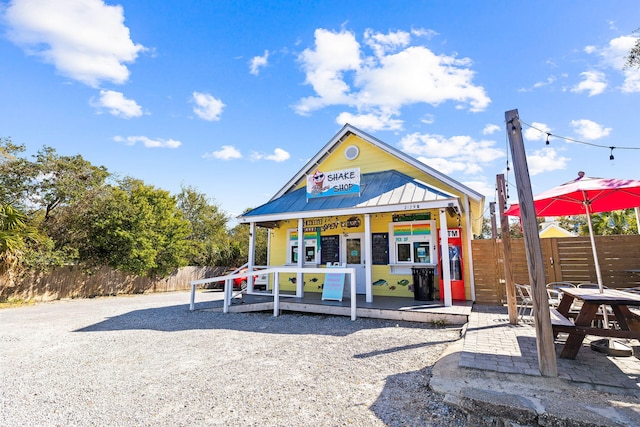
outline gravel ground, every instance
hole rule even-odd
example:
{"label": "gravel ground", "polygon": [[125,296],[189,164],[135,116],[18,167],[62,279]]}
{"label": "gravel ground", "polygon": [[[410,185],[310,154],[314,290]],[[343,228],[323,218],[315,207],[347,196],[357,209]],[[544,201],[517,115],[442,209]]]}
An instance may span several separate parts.
{"label": "gravel ground", "polygon": [[[441,396],[431,391],[429,385],[432,366],[447,346],[459,338],[458,329],[436,329],[420,324],[364,319],[353,322],[346,317],[288,314],[275,318],[270,313],[226,314],[204,310],[188,312],[188,293],[175,293],[63,301],[0,310],[0,426],[333,426],[464,426],[466,418],[460,411],[443,403]],[[198,301],[218,299],[223,295],[218,292],[198,293]]]}

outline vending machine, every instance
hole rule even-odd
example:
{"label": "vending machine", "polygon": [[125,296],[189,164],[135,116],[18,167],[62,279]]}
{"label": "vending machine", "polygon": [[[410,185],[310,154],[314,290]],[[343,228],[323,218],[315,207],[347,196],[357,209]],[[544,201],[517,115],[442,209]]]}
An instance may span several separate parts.
{"label": "vending machine", "polygon": [[[449,266],[451,282],[451,291],[453,300],[465,300],[464,271],[464,264],[462,248],[461,228],[448,229],[448,240],[447,245],[443,245],[440,238],[440,230],[438,230],[439,248],[439,270],[442,271],[442,250],[448,250],[449,258]],[[440,299],[444,299],[444,284],[442,274],[440,274],[439,280]]]}

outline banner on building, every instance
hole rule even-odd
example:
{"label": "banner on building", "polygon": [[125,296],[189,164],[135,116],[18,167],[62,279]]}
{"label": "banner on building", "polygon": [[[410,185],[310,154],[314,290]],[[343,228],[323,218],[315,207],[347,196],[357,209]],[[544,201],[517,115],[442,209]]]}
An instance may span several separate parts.
{"label": "banner on building", "polygon": [[316,169],[313,174],[307,176],[307,183],[306,187],[307,199],[314,198],[331,196],[349,194],[360,193],[360,168],[348,169],[328,172],[324,172]]}

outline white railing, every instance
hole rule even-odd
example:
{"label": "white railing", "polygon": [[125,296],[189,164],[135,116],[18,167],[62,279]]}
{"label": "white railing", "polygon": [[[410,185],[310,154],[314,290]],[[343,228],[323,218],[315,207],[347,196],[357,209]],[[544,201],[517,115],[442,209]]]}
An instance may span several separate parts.
{"label": "white railing", "polygon": [[[233,286],[233,278],[252,277],[255,275],[272,274],[274,275],[272,295],[274,299],[274,318],[279,315],[280,295],[279,275],[282,273],[307,274],[323,274],[344,273],[349,275],[350,290],[351,320],[356,320],[356,311],[357,307],[355,279],[356,277],[355,268],[340,267],[322,268],[277,267],[256,270],[197,280],[191,282],[190,311],[195,310],[195,292],[198,285],[214,282],[224,281],[224,299],[223,312],[228,313],[232,298]],[[269,295],[262,292],[261,295]]]}

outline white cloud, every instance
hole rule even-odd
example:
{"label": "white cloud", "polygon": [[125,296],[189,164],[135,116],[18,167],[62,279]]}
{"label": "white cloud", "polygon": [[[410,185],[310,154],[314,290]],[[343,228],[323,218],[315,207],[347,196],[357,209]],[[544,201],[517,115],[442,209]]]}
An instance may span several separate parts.
{"label": "white cloud", "polygon": [[596,55],[600,58],[601,62],[600,66],[606,69],[609,68],[622,73],[624,78],[624,82],[620,87],[621,92],[630,93],[640,92],[640,71],[636,68],[624,68],[630,50],[635,44],[637,38],[633,36],[621,36],[610,40],[606,47],[600,48],[593,46],[586,46],[585,52]]}
{"label": "white cloud", "polygon": [[527,155],[527,163],[530,175],[535,175],[546,172],[565,169],[567,165],[568,158],[560,156],[554,148],[549,147],[545,147],[535,151]]}
{"label": "white cloud", "polygon": [[501,127],[497,125],[493,124],[487,124],[483,130],[482,133],[484,135],[490,135],[496,132],[501,130]]}
{"label": "white cloud", "polygon": [[546,86],[551,84],[555,82],[558,79],[554,76],[549,76],[546,81],[544,81],[536,82],[533,86],[534,88],[538,88]]}
{"label": "white cloud", "polygon": [[193,109],[194,113],[203,120],[212,121],[219,121],[225,105],[222,101],[209,94],[197,92],[193,92],[193,96],[192,100],[196,105]]}
{"label": "white cloud", "polygon": [[370,29],[366,29],[364,35],[365,43],[373,50],[376,57],[381,58],[390,52],[397,52],[400,48],[404,48],[408,45],[411,39],[411,34],[403,31],[390,32],[386,34],[375,32]]}
{"label": "white cloud", "polygon": [[228,145],[224,145],[220,150],[209,153],[206,153],[201,157],[206,158],[214,158],[222,160],[226,160],[237,159],[242,158],[242,154],[235,147]]}
{"label": "white cloud", "polygon": [[142,144],[148,148],[177,148],[183,144],[179,141],[171,139],[166,140],[162,139],[152,139],[145,136],[130,136],[128,137],[116,136],[113,141],[125,143],[127,145],[134,145],[138,143]]}
{"label": "white cloud", "polygon": [[251,59],[250,63],[250,73],[254,75],[259,75],[260,69],[266,67],[268,63],[269,51],[265,50],[263,56],[256,56]]}
{"label": "white cloud", "polygon": [[475,140],[469,136],[454,136],[450,138],[446,138],[440,135],[436,135],[413,133],[402,138],[399,145],[403,152],[416,156],[420,160],[443,173],[448,174],[455,172],[463,172],[467,174],[476,174],[481,172],[483,165],[505,156],[504,150],[495,148],[495,141],[483,140]]}
{"label": "white cloud", "polygon": [[435,118],[433,114],[425,113],[423,116],[420,120],[422,123],[427,124],[431,124],[435,123]]}
{"label": "white cloud", "polygon": [[604,73],[600,71],[586,71],[579,74],[585,79],[577,85],[572,88],[571,91],[577,93],[584,92],[588,92],[590,96],[601,94],[606,88],[608,86],[606,77]]}
{"label": "white cloud", "polygon": [[522,88],[518,89],[518,92],[531,92],[532,90],[551,85],[557,81],[557,77],[552,75],[547,78],[547,79],[543,81],[539,81],[533,84],[533,86],[529,88]]}
{"label": "white cloud", "polygon": [[494,197],[496,193],[495,189],[496,185],[489,183],[485,181],[481,181],[475,180],[477,181],[463,181],[462,183],[472,189],[478,192],[488,198]]}
{"label": "white cloud", "polygon": [[286,151],[280,148],[276,148],[273,154],[268,155],[255,152],[252,153],[252,159],[257,160],[261,160],[261,159],[273,161],[278,162],[282,162],[287,160],[290,158],[290,154]]}
{"label": "white cloud", "polygon": [[607,46],[601,49],[594,49],[593,53],[597,53],[602,59],[605,65],[618,70],[621,70],[626,62],[626,58],[630,50],[635,44],[636,38],[632,36],[621,36],[611,40]]}
{"label": "white cloud", "polygon": [[9,29],[8,34],[10,39],[28,53],[42,58],[45,62],[53,64],[59,73],[92,87],[96,87],[103,81],[121,84],[129,79],[129,70],[124,64],[134,62],[140,52],[146,50],[142,45],[132,43],[129,30],[124,24],[123,7],[118,5],[108,5],[100,0],[14,0],[5,9],[5,18]]}
{"label": "white cloud", "polygon": [[[459,59],[455,56],[437,55],[427,47],[411,44],[412,33],[397,31],[384,34],[368,30],[364,33],[364,44],[372,53],[368,55],[353,33],[345,30],[338,32],[318,28],[315,32],[315,46],[304,50],[298,58],[306,75],[306,83],[312,86],[315,95],[301,99],[294,107],[297,114],[306,115],[328,106],[337,105],[354,108],[356,112],[342,113],[340,117],[349,117],[387,129],[395,129],[403,124],[399,118],[401,107],[418,103],[425,103],[435,106],[448,101],[457,102],[457,108],[466,108],[474,112],[484,110],[491,101],[483,87],[472,84],[476,73],[470,69],[471,61],[467,58]],[[380,116],[376,121],[372,116]]]}
{"label": "white cloud", "polygon": [[531,141],[542,140],[546,140],[547,133],[551,133],[551,129],[546,124],[537,122],[532,122],[531,127],[529,127],[525,130],[523,135],[525,139]]}
{"label": "white cloud", "polygon": [[350,124],[361,129],[366,129],[371,131],[388,130],[401,130],[402,128],[403,121],[393,118],[395,114],[370,113],[364,114],[353,114],[348,112],[344,112],[339,114],[335,121],[340,125]]}
{"label": "white cloud", "polygon": [[305,49],[299,57],[299,59],[306,74],[306,83],[311,85],[318,96],[305,98],[300,101],[296,107],[296,113],[306,115],[315,110],[334,104],[349,104],[353,103],[348,93],[350,88],[343,78],[343,73],[360,69],[360,46],[352,33],[344,31],[337,33],[318,28],[315,32],[315,50]]}
{"label": "white cloud", "polygon": [[99,99],[96,101],[92,99],[90,103],[92,106],[98,109],[107,109],[109,113],[117,117],[128,119],[142,116],[143,114],[142,108],[133,100],[125,98],[123,93],[109,90],[101,90]]}
{"label": "white cloud", "polygon": [[434,30],[428,29],[419,28],[417,29],[413,29],[411,30],[411,34],[418,37],[424,37],[428,39],[431,39],[436,36],[440,34]]}
{"label": "white cloud", "polygon": [[574,131],[579,134],[583,138],[589,140],[595,140],[609,135],[612,129],[613,128],[607,128],[597,123],[587,119],[583,119],[579,120],[573,120],[570,122],[570,126],[573,127]]}
{"label": "white cloud", "polygon": [[640,92],[640,69],[636,68],[626,68],[623,72],[625,79],[621,89],[623,92],[628,93]]}

